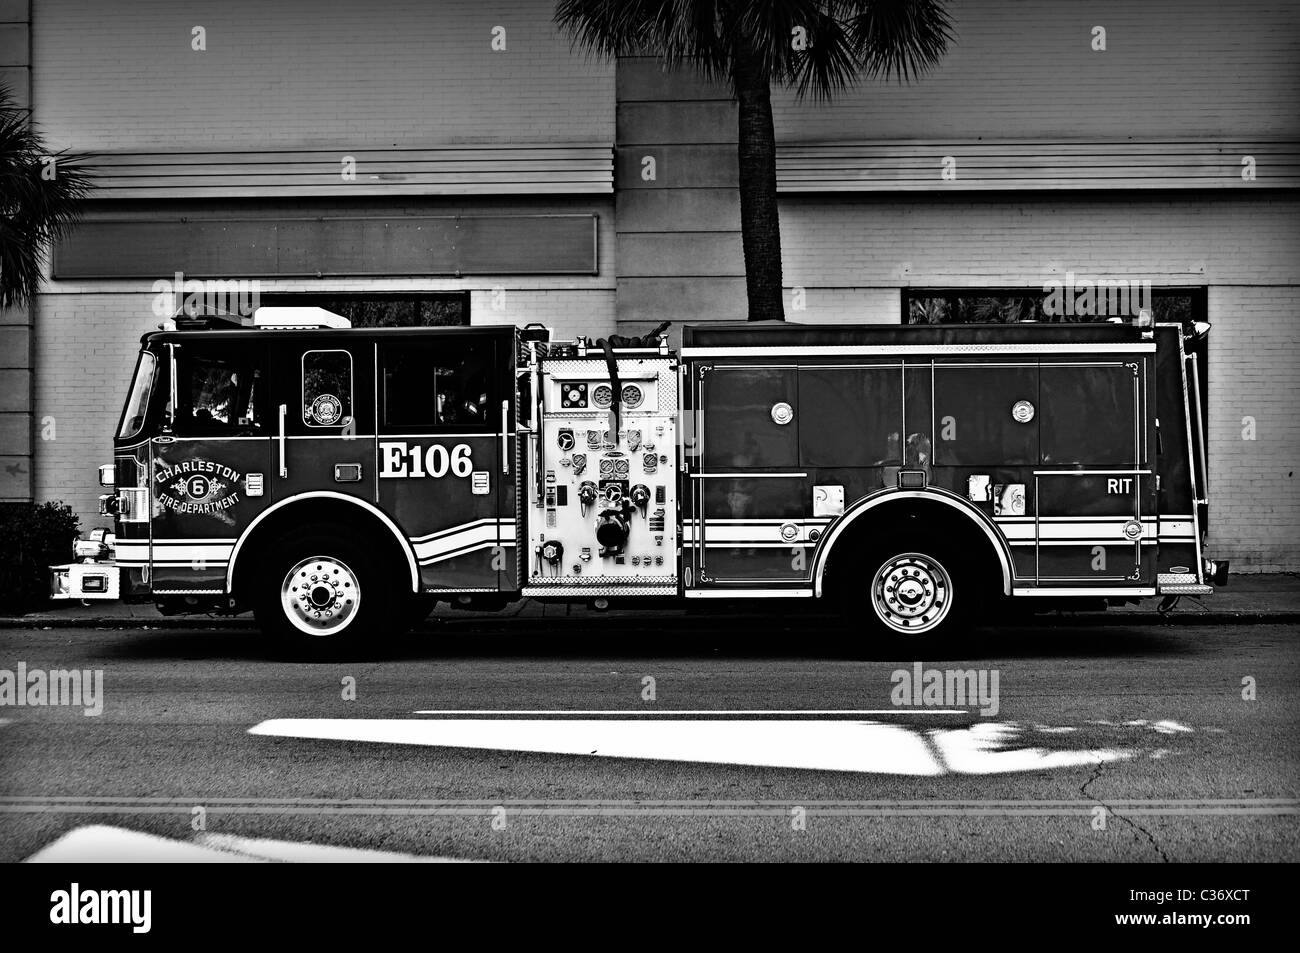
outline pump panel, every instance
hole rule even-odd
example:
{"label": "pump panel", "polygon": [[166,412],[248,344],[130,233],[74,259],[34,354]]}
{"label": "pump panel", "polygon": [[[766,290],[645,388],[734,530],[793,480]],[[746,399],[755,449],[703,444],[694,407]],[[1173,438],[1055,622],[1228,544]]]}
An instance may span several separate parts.
{"label": "pump panel", "polygon": [[677,494],[678,458],[676,361],[663,357],[618,357],[615,381],[602,354],[586,358],[538,361],[535,390],[541,401],[540,425],[533,436],[527,498],[529,535],[526,595],[675,595],[678,577]]}

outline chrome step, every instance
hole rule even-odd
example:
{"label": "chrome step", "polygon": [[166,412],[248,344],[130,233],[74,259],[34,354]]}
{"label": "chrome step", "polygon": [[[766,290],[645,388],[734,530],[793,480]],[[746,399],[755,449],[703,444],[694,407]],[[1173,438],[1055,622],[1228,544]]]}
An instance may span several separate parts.
{"label": "chrome step", "polygon": [[1212,594],[1214,590],[1212,586],[1192,583],[1193,584],[1177,584],[1159,585],[1158,590],[1159,594],[1164,595],[1208,595]]}

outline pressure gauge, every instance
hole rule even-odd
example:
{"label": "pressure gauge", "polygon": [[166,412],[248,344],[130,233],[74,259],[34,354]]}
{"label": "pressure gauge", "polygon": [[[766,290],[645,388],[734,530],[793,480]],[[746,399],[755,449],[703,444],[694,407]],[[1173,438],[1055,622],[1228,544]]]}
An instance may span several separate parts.
{"label": "pressure gauge", "polygon": [[644,399],[644,393],[641,387],[635,384],[628,384],[622,388],[621,395],[621,401],[626,409],[634,409],[640,406]]}

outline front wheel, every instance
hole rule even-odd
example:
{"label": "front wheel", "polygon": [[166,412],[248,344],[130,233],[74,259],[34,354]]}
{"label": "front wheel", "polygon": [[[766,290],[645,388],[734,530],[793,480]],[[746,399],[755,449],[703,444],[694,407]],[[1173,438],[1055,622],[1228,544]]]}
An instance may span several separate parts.
{"label": "front wheel", "polygon": [[267,559],[256,583],[258,589],[254,610],[259,626],[298,654],[325,659],[342,650],[351,650],[383,635],[392,627],[391,610],[397,595],[379,560],[367,555],[361,545],[340,535],[319,531],[303,531],[286,538]]}

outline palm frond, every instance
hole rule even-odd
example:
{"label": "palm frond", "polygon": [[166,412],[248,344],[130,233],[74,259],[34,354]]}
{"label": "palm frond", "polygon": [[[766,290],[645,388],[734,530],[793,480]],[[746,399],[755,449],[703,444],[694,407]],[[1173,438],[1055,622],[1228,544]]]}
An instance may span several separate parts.
{"label": "palm frond", "polygon": [[[688,64],[708,79],[734,83],[735,64],[740,56],[777,82],[794,87],[801,98],[830,99],[866,77],[911,81],[935,66],[954,38],[953,24],[941,0],[663,0],[557,0],[555,20],[576,47],[603,58],[648,54],[662,59],[666,69]],[[807,42],[797,48],[793,41],[796,30],[802,30]]]}
{"label": "palm frond", "polygon": [[80,217],[81,203],[93,189],[90,154],[48,149],[26,111],[15,106],[8,88],[0,83],[0,307],[10,307],[27,302],[37,292],[49,247],[69,233]]}
{"label": "palm frond", "polygon": [[856,8],[848,20],[848,28],[857,59],[868,77],[911,81],[935,66],[954,39],[953,24],[941,0],[865,0],[852,5]]}
{"label": "palm frond", "polygon": [[659,57],[667,70],[686,64],[708,79],[729,81],[733,39],[735,35],[733,4],[722,0],[558,0],[554,20],[570,37],[573,45],[603,58],[642,55]]}

